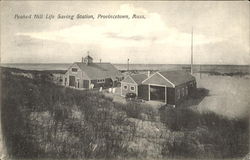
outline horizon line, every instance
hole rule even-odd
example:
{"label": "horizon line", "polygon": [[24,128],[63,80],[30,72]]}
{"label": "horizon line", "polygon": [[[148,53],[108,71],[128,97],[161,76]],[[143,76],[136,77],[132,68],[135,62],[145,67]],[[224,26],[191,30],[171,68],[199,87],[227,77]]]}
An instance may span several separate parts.
{"label": "horizon line", "polygon": [[[131,63],[128,65],[190,65],[191,67],[191,64],[174,63]],[[29,65],[36,64],[72,64],[76,62],[71,63],[69,62],[65,62],[45,63],[41,62],[43,63],[22,63],[10,62],[8,63],[0,63],[0,65],[5,64],[28,64],[26,65],[31,64]],[[223,66],[229,65],[244,66],[250,66],[250,64],[210,64],[206,63],[202,64],[201,63],[199,64],[192,64],[195,65],[225,65]],[[104,62],[100,62],[103,63],[107,63],[116,64],[123,65],[127,65],[127,63],[118,63]],[[99,62],[93,62],[96,63],[101,63]]]}

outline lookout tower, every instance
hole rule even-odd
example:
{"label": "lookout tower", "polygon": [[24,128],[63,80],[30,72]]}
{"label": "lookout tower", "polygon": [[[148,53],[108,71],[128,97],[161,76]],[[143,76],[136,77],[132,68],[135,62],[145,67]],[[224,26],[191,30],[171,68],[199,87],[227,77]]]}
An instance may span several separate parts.
{"label": "lookout tower", "polygon": [[[90,63],[93,63],[93,58],[91,56],[89,56],[89,54],[85,58],[82,58],[82,63],[84,63],[86,64],[89,65]],[[89,52],[88,52],[89,53]]]}

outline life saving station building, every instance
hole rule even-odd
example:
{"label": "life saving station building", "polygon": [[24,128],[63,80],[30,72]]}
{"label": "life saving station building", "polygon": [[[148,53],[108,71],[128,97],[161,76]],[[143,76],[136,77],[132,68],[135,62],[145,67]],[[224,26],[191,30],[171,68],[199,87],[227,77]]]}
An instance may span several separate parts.
{"label": "life saving station building", "polygon": [[[132,92],[136,94],[138,98],[148,101],[152,100],[157,101],[161,101],[167,104],[173,105],[177,105],[190,95],[190,94],[196,87],[196,82],[195,77],[190,74],[190,73],[180,70],[181,71],[160,71],[155,73],[150,76],[134,75],[127,76],[121,83],[121,95],[123,96],[128,92]],[[141,80],[143,77],[144,77],[144,80]],[[141,79],[139,81],[135,79]]]}
{"label": "life saving station building", "polygon": [[122,73],[118,70],[110,63],[95,63],[93,62],[93,58],[88,55],[84,58],[82,58],[82,61],[73,63],[68,69],[64,76],[63,80],[63,84],[66,86],[75,88],[86,89],[90,89],[103,87],[104,88],[113,87],[117,86],[118,83],[124,78]]}

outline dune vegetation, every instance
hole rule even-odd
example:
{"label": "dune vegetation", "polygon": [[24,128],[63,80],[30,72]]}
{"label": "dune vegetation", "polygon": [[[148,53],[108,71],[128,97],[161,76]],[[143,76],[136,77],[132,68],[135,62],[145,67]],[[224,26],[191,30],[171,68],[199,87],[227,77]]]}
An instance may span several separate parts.
{"label": "dune vegetation", "polygon": [[188,108],[173,108],[163,107],[158,110],[145,104],[134,102],[123,104],[113,102],[112,98],[107,97],[103,94],[96,91],[81,91],[63,87],[53,83],[53,79],[51,73],[40,71],[40,72],[16,70],[8,68],[1,68],[1,114],[2,132],[7,150],[7,156],[16,158],[119,158],[179,158],[185,157],[194,158],[230,158],[243,157],[249,152],[249,133],[248,129],[249,125],[248,117],[237,119],[231,119],[212,113],[200,113]]}

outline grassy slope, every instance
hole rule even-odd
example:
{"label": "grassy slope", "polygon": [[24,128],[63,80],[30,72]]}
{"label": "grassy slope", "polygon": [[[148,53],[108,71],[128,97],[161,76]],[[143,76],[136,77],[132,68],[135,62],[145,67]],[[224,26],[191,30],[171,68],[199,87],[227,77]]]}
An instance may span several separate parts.
{"label": "grassy slope", "polygon": [[[2,90],[4,94],[2,94],[2,113],[3,133],[6,139],[6,144],[10,155],[18,157],[41,157],[45,156],[54,157],[82,157],[103,156],[108,157],[119,153],[120,135],[112,131],[111,123],[116,123],[113,125],[123,125],[124,121],[120,115],[111,113],[114,109],[110,100],[99,94],[79,91],[64,88],[47,81],[47,77],[43,73],[34,79],[29,79],[25,77],[11,75],[9,71],[3,70],[2,77]],[[100,148],[95,148],[97,143]]]}
{"label": "grassy slope", "polygon": [[[205,114],[196,113],[188,109],[175,109],[161,108],[160,113],[147,106],[135,103],[130,103],[126,105],[114,103],[111,99],[106,97],[99,93],[79,91],[65,88],[56,85],[50,82],[50,78],[46,72],[34,72],[31,79],[23,76],[11,74],[12,69],[1,69],[1,89],[2,93],[1,102],[1,119],[3,131],[9,155],[15,157],[22,157],[26,158],[37,157],[71,158],[126,157],[194,157],[198,158],[205,157],[240,157],[245,155],[248,151],[248,128],[249,124],[247,119],[240,119],[230,120],[211,113]],[[20,69],[14,72],[22,72]],[[158,121],[158,116],[160,116],[160,121]]]}

